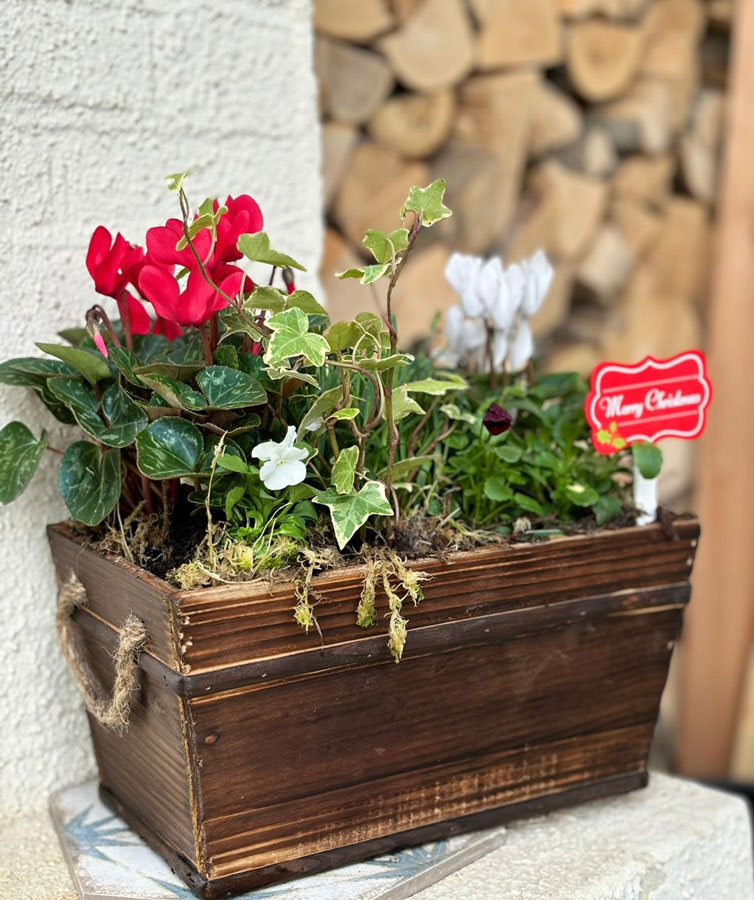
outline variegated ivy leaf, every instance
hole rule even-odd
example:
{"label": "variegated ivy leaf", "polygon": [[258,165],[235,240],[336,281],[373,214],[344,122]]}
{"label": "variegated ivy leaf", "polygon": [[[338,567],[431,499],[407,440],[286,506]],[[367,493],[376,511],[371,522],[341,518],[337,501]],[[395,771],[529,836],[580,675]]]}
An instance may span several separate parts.
{"label": "variegated ivy leaf", "polygon": [[105,519],[115,507],[119,499],[121,491],[121,473],[120,450],[113,449],[101,454],[97,446],[87,441],[81,441],[68,446],[61,462],[58,481],[59,489],[65,503],[74,519],[90,526],[95,526]]}
{"label": "variegated ivy leaf", "polygon": [[[434,462],[436,457],[432,455],[416,457],[402,459],[395,463],[392,470],[392,475],[394,482],[400,481],[418,469],[427,464]],[[385,469],[379,476],[384,478],[387,473]]]}
{"label": "variegated ivy leaf", "polygon": [[338,546],[342,550],[360,527],[373,515],[392,516],[394,511],[387,499],[385,486],[382,482],[369,481],[356,493],[342,495],[332,488],[314,495],[314,502],[329,507],[334,531]]}
{"label": "variegated ivy leaf", "polygon": [[405,386],[400,386],[393,391],[392,399],[394,420],[397,422],[412,413],[423,414],[424,412],[423,408],[412,398],[408,394]]}
{"label": "variegated ivy leaf", "polygon": [[270,286],[256,286],[254,290],[244,303],[244,310],[263,310],[275,313],[282,311],[285,307],[286,300],[286,296],[279,290]]}
{"label": "variegated ivy leaf", "polygon": [[354,347],[365,332],[358,322],[352,321],[341,321],[332,325],[325,331],[324,335],[329,345],[331,351],[338,352]]}
{"label": "variegated ivy leaf", "polygon": [[309,315],[314,315],[327,316],[327,311],[315,298],[310,292],[303,290],[297,290],[287,296],[285,302],[286,308],[297,308]]}
{"label": "variegated ivy leaf", "polygon": [[250,309],[250,300],[244,307],[244,311],[240,312],[233,307],[229,307],[220,314],[220,320],[224,329],[219,341],[222,343],[234,334],[240,333],[249,335],[255,341],[260,341],[262,337],[262,333],[256,324],[255,317]]}
{"label": "variegated ivy leaf", "polygon": [[35,472],[47,446],[47,432],[43,430],[38,442],[28,427],[22,423],[14,421],[7,424],[0,432],[0,503],[9,503],[19,496],[27,486]]}
{"label": "variegated ivy leaf", "polygon": [[461,377],[456,375],[443,373],[437,373],[435,377],[420,380],[406,384],[407,393],[420,393],[438,396],[441,396],[450,391],[463,390],[468,389],[468,383]]}
{"label": "variegated ivy leaf", "polygon": [[263,359],[268,366],[284,366],[291,357],[302,357],[311,365],[319,367],[323,365],[329,348],[327,340],[321,335],[308,332],[309,323],[307,314],[300,309],[294,308],[273,315],[266,323],[273,332]]}
{"label": "variegated ivy leaf", "polygon": [[337,421],[349,421],[354,419],[359,415],[360,411],[358,408],[350,407],[348,408],[338,409],[328,417]]}
{"label": "variegated ivy leaf", "polygon": [[244,234],[239,237],[237,246],[239,251],[250,260],[282,268],[288,267],[306,271],[304,266],[288,255],[275,250],[271,248],[269,236],[263,231],[250,234]]}
{"label": "variegated ivy leaf", "polygon": [[332,483],[338,494],[344,495],[352,493],[354,485],[355,474],[359,453],[359,447],[354,445],[340,451],[339,455],[333,466],[331,477]]}
{"label": "variegated ivy leaf", "polygon": [[408,248],[408,232],[407,228],[399,228],[388,234],[378,229],[370,229],[366,231],[365,236],[362,242],[372,253],[377,263],[382,264],[392,264],[397,253]]}
{"label": "variegated ivy leaf", "polygon": [[456,421],[462,421],[472,425],[475,424],[475,417],[469,412],[460,410],[460,408],[455,404],[445,404],[440,407],[440,411],[444,413],[449,419]]}
{"label": "variegated ivy leaf", "polygon": [[343,401],[343,389],[342,384],[321,393],[312,403],[299,424],[299,433],[309,430],[309,428],[313,423],[330,415]]}
{"label": "variegated ivy leaf", "polygon": [[336,273],[336,277],[340,279],[353,278],[360,279],[361,283],[367,285],[372,283],[378,280],[387,274],[391,269],[391,264],[374,264],[370,265],[366,265],[363,269],[355,268],[348,269],[341,273]]}
{"label": "variegated ivy leaf", "polygon": [[442,179],[437,179],[426,188],[411,187],[407,200],[401,211],[401,217],[405,216],[406,212],[412,211],[421,216],[423,226],[429,227],[439,221],[452,215],[452,211],[442,203],[446,188],[446,181]]}
{"label": "variegated ivy leaf", "polygon": [[363,368],[372,371],[382,371],[393,368],[407,366],[415,359],[409,354],[398,353],[386,357],[361,359],[359,363]]}
{"label": "variegated ivy leaf", "polygon": [[198,373],[196,377],[197,383],[207,399],[207,406],[213,409],[235,409],[245,407],[254,407],[265,403],[267,398],[266,392],[255,378],[244,372],[224,366],[216,365],[207,367]]}
{"label": "variegated ivy leaf", "polygon": [[172,173],[163,177],[168,181],[167,189],[170,191],[179,192],[183,185],[184,180],[189,176],[190,172],[191,171]]}
{"label": "variegated ivy leaf", "polygon": [[320,383],[312,375],[296,370],[288,368],[265,367],[261,370],[273,381],[277,381],[286,378],[293,379],[318,387]]}

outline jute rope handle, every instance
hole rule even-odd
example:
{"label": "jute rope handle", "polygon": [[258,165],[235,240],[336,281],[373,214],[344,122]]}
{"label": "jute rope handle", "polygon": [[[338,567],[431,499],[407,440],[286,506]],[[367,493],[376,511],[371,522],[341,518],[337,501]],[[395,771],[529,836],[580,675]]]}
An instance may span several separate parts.
{"label": "jute rope handle", "polygon": [[134,694],[138,687],[137,667],[139,653],[149,638],[145,626],[135,615],[129,614],[121,628],[118,646],[114,657],[115,679],[110,697],[95,673],[91,669],[84,655],[72,617],[77,608],[87,606],[88,600],[85,587],[75,574],[71,573],[70,578],[60,587],[56,620],[60,645],[88,710],[100,724],[107,728],[120,731],[128,727]]}

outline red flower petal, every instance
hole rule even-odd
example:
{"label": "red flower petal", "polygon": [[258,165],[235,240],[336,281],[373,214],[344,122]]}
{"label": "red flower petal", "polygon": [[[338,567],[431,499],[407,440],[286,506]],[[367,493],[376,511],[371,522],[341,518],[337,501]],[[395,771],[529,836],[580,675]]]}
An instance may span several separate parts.
{"label": "red flower petal", "polygon": [[179,286],[171,271],[167,268],[153,265],[145,265],[139,276],[139,288],[141,292],[152,304],[157,314],[169,320],[183,324],[180,317],[181,311]]}
{"label": "red flower petal", "polygon": [[[125,296],[128,306],[128,311],[131,333],[135,335],[143,335],[149,333],[151,326],[151,320],[147,311],[141,302],[131,295],[125,292]],[[121,298],[118,302],[122,322],[124,318],[124,305]]]}

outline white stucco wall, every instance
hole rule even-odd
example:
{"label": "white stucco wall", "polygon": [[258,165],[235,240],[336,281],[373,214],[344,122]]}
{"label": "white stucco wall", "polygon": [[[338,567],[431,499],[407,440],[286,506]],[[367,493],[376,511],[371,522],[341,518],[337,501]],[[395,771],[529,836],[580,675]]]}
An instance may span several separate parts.
{"label": "white stucco wall", "polygon": [[[37,353],[34,340],[54,341],[58,328],[83,323],[82,316],[95,297],[83,260],[91,231],[100,223],[140,243],[146,228],[176,213],[175,196],[166,192],[162,175],[192,166],[196,172],[187,186],[196,203],[209,194],[250,192],[260,203],[274,241],[316,272],[321,245],[318,124],[312,67],[309,0],[4,0],[0,6],[0,248],[0,358]],[[57,460],[49,453],[30,489],[11,506],[0,508],[0,813],[3,817],[44,805],[52,788],[81,779],[93,769],[88,733],[78,696],[57,651],[53,627],[55,584],[43,528],[66,515],[56,490]],[[34,428],[49,427],[52,445],[64,445],[63,432],[29,392],[0,386],[0,427],[18,417]]]}

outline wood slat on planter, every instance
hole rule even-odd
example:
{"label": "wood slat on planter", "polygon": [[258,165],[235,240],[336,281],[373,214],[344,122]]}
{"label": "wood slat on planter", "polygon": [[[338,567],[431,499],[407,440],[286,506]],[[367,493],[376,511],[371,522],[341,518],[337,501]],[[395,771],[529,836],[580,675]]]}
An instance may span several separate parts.
{"label": "wood slat on planter", "polygon": [[655,525],[544,542],[495,547],[413,564],[431,574],[422,604],[409,610],[409,635],[403,660],[396,666],[386,649],[385,622],[364,631],[353,620],[364,571],[355,567],[315,578],[322,635],[304,634],[292,619],[292,585],[240,584],[182,593],[122,562],[98,556],[62,527],[50,529],[61,578],[73,567],[87,587],[91,606],[76,613],[97,671],[106,678],[119,624],[131,610],[144,618],[152,639],[141,659],[141,689],[129,730],[120,736],[92,724],[104,795],[203,897],[216,897],[526,813],[640,786],[672,649],[680,627],[699,530],[696,520],[677,520],[672,538]]}

